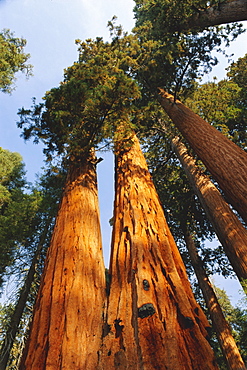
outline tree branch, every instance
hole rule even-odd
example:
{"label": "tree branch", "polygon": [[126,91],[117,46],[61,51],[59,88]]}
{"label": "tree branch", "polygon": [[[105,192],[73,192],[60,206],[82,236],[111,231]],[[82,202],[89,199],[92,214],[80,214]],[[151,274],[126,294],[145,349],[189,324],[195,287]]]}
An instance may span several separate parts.
{"label": "tree branch", "polygon": [[218,5],[208,8],[204,10],[200,10],[195,14],[188,20],[181,24],[178,31],[185,31],[191,29],[204,29],[205,27],[214,26],[222,24],[247,20],[247,0],[227,0],[229,1],[224,1],[220,4],[220,8]]}

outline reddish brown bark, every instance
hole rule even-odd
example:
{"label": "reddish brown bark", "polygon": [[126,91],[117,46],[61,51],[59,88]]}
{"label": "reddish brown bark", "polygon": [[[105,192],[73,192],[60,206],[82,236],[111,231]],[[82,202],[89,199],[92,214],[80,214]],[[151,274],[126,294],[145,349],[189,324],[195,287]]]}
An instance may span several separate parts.
{"label": "reddish brown bark", "polygon": [[87,158],[79,167],[71,166],[57,218],[50,247],[48,253],[44,272],[35,307],[32,325],[30,334],[21,364],[20,369],[36,370],[43,369],[49,370],[68,369],[78,370],[85,369],[95,369],[97,362],[97,352],[100,345],[102,330],[102,317],[105,294],[105,276],[102,253],[95,168],[91,161],[92,158]]}
{"label": "reddish brown bark", "polygon": [[247,154],[240,148],[216,129],[190,110],[179,101],[174,102],[173,96],[160,89],[159,101],[166,112],[170,117],[175,125],[179,130],[203,162],[223,191],[227,199],[239,213],[247,224]]}
{"label": "reddish brown bark", "polygon": [[229,0],[227,1],[219,2],[215,5],[208,8],[204,10],[199,10],[190,18],[184,22],[181,22],[178,31],[185,31],[191,29],[202,29],[207,27],[239,21],[243,21],[247,19],[247,0]]}
{"label": "reddish brown bark", "polygon": [[234,339],[231,332],[231,329],[224,316],[215,294],[212,286],[210,282],[204,269],[191,234],[186,231],[184,233],[186,243],[193,267],[194,269],[208,309],[221,349],[226,361],[227,366],[229,370],[246,370],[244,362],[239,352],[238,348]]}
{"label": "reddish brown bark", "polygon": [[210,178],[201,172],[195,161],[189,154],[184,144],[177,137],[172,140],[173,148],[182,164],[186,174],[205,211],[214,228],[217,235],[232,266],[240,281],[247,278],[247,231],[237,217],[233,212],[230,207],[225,201],[216,186],[211,182]]}
{"label": "reddish brown bark", "polygon": [[111,279],[110,292],[106,316],[105,330],[98,369],[165,369],[174,370],[187,369],[200,370],[217,368],[212,351],[206,338],[208,323],[200,307],[195,300],[190,287],[182,260],[166,222],[164,214],[136,137],[133,137],[133,146],[117,154],[116,163],[116,192],[114,208],[114,223],[110,269]]}

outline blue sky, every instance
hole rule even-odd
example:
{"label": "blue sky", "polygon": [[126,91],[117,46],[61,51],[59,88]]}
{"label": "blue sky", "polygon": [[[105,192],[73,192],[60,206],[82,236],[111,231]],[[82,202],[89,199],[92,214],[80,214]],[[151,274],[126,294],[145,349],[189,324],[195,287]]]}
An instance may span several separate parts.
{"label": "blue sky", "polygon": [[[134,5],[133,0],[4,0],[0,0],[0,29],[8,28],[15,33],[17,37],[24,37],[27,41],[26,51],[31,54],[30,62],[34,67],[33,71],[34,75],[27,80],[24,75],[19,73],[16,90],[10,95],[0,93],[0,146],[11,151],[16,151],[21,154],[26,165],[28,181],[33,182],[43,163],[42,146],[34,145],[30,142],[25,143],[20,136],[20,130],[15,126],[18,119],[17,110],[23,106],[27,108],[31,105],[31,97],[36,97],[39,103],[46,91],[58,85],[63,78],[63,70],[77,60],[77,47],[74,42],[75,39],[95,38],[97,36],[102,36],[107,40],[109,33],[107,27],[107,23],[115,14],[118,18],[118,23],[122,24],[125,30],[130,31],[134,24],[132,9]],[[113,190],[113,156],[109,153],[104,154],[105,160],[98,165],[99,184],[99,193],[101,213],[101,222],[106,265],[108,263],[109,255],[110,233],[109,220],[112,216]],[[246,54],[247,35],[243,35],[231,46],[231,52],[235,53],[234,60]],[[204,80],[209,80],[212,76],[216,76],[220,79],[224,77],[227,60],[222,60],[221,64]],[[239,288],[235,286],[230,288],[232,292]]]}

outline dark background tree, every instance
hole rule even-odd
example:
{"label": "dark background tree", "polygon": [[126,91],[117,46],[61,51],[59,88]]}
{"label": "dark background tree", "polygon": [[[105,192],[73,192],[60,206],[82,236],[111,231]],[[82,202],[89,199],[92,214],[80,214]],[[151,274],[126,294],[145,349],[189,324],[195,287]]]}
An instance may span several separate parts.
{"label": "dark background tree", "polygon": [[[22,242],[22,249],[15,254],[15,261],[9,270],[5,280],[9,280],[13,291],[17,291],[14,298],[11,299],[10,308],[11,312],[6,311],[5,328],[1,333],[0,368],[5,369],[7,365],[11,367],[20,360],[20,355],[25,341],[26,333],[28,329],[35,297],[37,292],[44,263],[44,259],[49,243],[61,194],[61,190],[64,182],[64,175],[53,167],[44,174],[37,183],[36,188],[32,190],[39,194],[40,199],[34,216],[30,221],[30,225],[29,230]],[[21,224],[21,218],[14,222]],[[9,227],[13,225],[9,224]]]}
{"label": "dark background tree", "polygon": [[2,286],[4,279],[4,274],[14,266],[16,261],[21,254],[23,248],[26,242],[27,238],[31,237],[34,219],[38,210],[41,199],[39,192],[29,189],[31,191],[27,192],[29,187],[25,178],[24,165],[21,156],[17,153],[10,152],[1,148],[0,153],[1,172],[0,177],[0,205],[0,242],[1,254],[0,267],[0,280]]}

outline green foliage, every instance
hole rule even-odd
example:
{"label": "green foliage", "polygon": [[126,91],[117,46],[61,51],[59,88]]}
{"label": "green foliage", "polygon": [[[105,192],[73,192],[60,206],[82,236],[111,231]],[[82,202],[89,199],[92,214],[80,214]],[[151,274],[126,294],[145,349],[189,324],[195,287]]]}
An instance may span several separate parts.
{"label": "green foliage", "polygon": [[9,29],[5,29],[0,32],[0,66],[1,64],[0,73],[0,89],[2,92],[9,93],[13,90],[13,85],[15,80],[16,80],[15,76],[18,71],[24,72],[28,78],[31,74],[32,66],[26,63],[30,56],[29,54],[24,53],[24,48],[26,44],[26,40],[22,38],[16,38],[12,32],[11,33]]}
{"label": "green foliage", "polygon": [[225,79],[218,82],[216,80],[202,85],[195,84],[193,90],[190,95],[186,100],[186,105],[208,122],[216,127],[221,132],[243,149],[247,149],[247,135],[246,131],[247,123],[247,100],[244,101],[243,96],[243,92],[244,88],[242,88],[232,79]]}
{"label": "green foliage", "polygon": [[8,324],[9,319],[8,318],[12,315],[14,308],[12,304],[6,305],[4,305],[0,304],[0,341],[2,341],[3,337],[3,333],[7,330]]}
{"label": "green foliage", "polygon": [[0,197],[0,287],[1,287],[8,271],[9,275],[15,269],[20,272],[33,255],[33,249],[35,244],[39,239],[42,228],[48,217],[55,217],[58,203],[61,194],[62,184],[64,180],[64,175],[60,172],[49,171],[47,175],[40,179],[35,188],[30,188],[26,182],[25,178],[24,165],[20,155],[1,148],[0,151]]}
{"label": "green foliage", "polygon": [[[120,124],[127,123],[126,127],[131,128],[130,119],[134,112],[133,101],[140,96],[139,89],[131,75],[135,62],[131,55],[129,47],[132,40],[132,36],[119,37],[117,34],[110,43],[104,42],[102,38],[98,38],[94,41],[90,39],[83,42],[78,40],[79,50],[79,59],[74,65],[66,69],[63,81],[58,88],[53,88],[44,97],[45,103],[33,106],[31,110],[22,109],[19,113],[20,117],[19,127],[24,128],[23,133],[24,138],[28,140],[31,136],[35,136],[35,141],[41,140],[46,144],[45,152],[49,161],[54,153],[56,153],[66,159],[79,160],[91,148],[108,139],[113,137],[115,130]],[[135,53],[134,48],[131,53]]]}
{"label": "green foliage", "polygon": [[[246,308],[234,307],[231,302],[225,290],[218,287],[214,286],[214,288],[217,298],[222,309],[224,315],[226,319],[229,323],[232,329],[232,333],[244,361],[246,364],[247,358],[247,312]],[[219,362],[220,369],[226,369],[223,357],[216,339],[215,335],[213,335],[212,340],[212,344],[217,356],[218,364]]]}
{"label": "green foliage", "polygon": [[0,148],[0,197],[0,249],[1,253],[0,266],[0,287],[3,282],[3,275],[6,269],[6,267],[12,264],[14,260],[14,254],[18,243],[21,242],[26,231],[27,227],[26,222],[31,213],[28,195],[24,194],[24,186],[26,182],[24,178],[24,167],[21,156],[17,153],[12,153],[7,150]]}
{"label": "green foliage", "polygon": [[234,315],[235,316],[231,323],[232,326],[235,333],[235,338],[237,343],[239,347],[243,358],[246,364],[247,360],[247,310],[245,309],[235,308]]}
{"label": "green foliage", "polygon": [[23,177],[24,175],[24,166],[22,162],[22,158],[19,153],[13,153],[3,149],[0,146],[0,205],[1,209],[10,199],[11,194],[11,190],[15,188],[24,186],[25,182]]}
{"label": "green foliage", "polygon": [[[8,329],[11,315],[13,314],[14,309],[14,305],[11,303],[7,304],[3,304],[5,305],[0,304],[0,349],[1,347],[4,339],[4,335],[5,333]],[[16,357],[18,357],[18,353],[15,353]],[[0,356],[1,358],[1,353]],[[20,339],[19,337],[18,339]]]}
{"label": "green foliage", "polygon": [[230,119],[228,122],[229,129],[232,130],[235,128],[239,131],[239,140],[245,150],[247,150],[247,129],[246,131],[247,125],[247,53],[245,56],[237,60],[237,62],[231,64],[229,68],[228,77],[231,82],[237,84],[240,89],[236,97],[235,102],[237,109],[239,109],[239,114],[235,120]]}
{"label": "green foliage", "polygon": [[229,46],[230,41],[234,40],[243,31],[241,26],[237,24],[233,24],[224,26],[211,27],[203,30],[183,30],[183,26],[187,19],[188,19],[200,9],[215,5],[219,1],[198,1],[186,0],[180,1],[160,0],[156,1],[150,0],[136,0],[135,14],[136,20],[136,27],[134,31],[141,43],[143,51],[147,54],[145,65],[139,72],[139,80],[149,88],[153,89],[160,87],[171,92],[176,96],[182,86],[184,90],[191,88],[191,81],[208,72],[218,63],[217,57],[212,55],[213,50],[225,54],[225,46]]}
{"label": "green foliage", "polygon": [[242,93],[246,95],[247,95],[247,54],[245,54],[245,56],[241,58],[239,58],[236,62],[232,63],[228,69],[229,70],[228,74],[227,74],[230,79],[234,82],[241,88],[242,88]]}
{"label": "green foliage", "polygon": [[[25,345],[27,327],[29,323],[32,311],[30,309],[31,307],[27,305],[23,316],[20,323],[18,332],[14,343],[12,347],[8,364],[5,370],[14,370],[18,369],[18,365],[20,360],[23,349],[24,343]],[[15,308],[13,303],[7,303],[0,306],[0,348],[2,347],[5,337],[5,333],[8,331],[11,319]],[[2,355],[4,353],[0,353],[0,360]]]}
{"label": "green foliage", "polygon": [[[23,204],[26,205],[30,203],[29,212],[30,219],[26,219],[26,212],[22,210],[22,215],[17,215],[16,220],[8,218],[8,229],[1,227],[0,232],[6,231],[6,239],[11,238],[10,242],[16,247],[13,254],[13,259],[7,269],[8,274],[4,275],[5,280],[9,279],[9,284],[11,287],[11,304],[3,306],[6,313],[0,320],[0,326],[2,325],[0,336],[0,348],[2,344],[1,353],[11,346],[13,337],[14,343],[10,355],[8,363],[8,369],[16,369],[27,332],[40,280],[44,265],[44,261],[47,249],[49,245],[56,214],[66,173],[55,168],[49,168],[38,180],[35,188],[31,189],[30,194],[25,194],[28,201]],[[8,205],[8,214],[13,215]],[[24,222],[27,229],[22,230]],[[16,329],[15,325],[18,325],[18,331],[16,336]],[[14,231],[21,227],[18,234]],[[14,209],[16,210],[16,203]]]}
{"label": "green foliage", "polygon": [[218,7],[221,1],[217,0],[177,0],[173,1],[169,0],[135,0],[136,5],[134,10],[137,18],[138,19],[137,24],[138,26],[144,23],[148,20],[150,20],[153,26],[153,29],[157,32],[167,32],[172,33],[180,31],[184,31],[185,26],[187,27],[187,21],[200,12],[210,7]]}
{"label": "green foliage", "polygon": [[32,222],[36,214],[41,199],[39,193],[35,192],[31,194],[25,194],[19,189],[14,189],[11,194],[11,198],[3,213],[0,216],[0,243],[1,257],[0,268],[1,284],[2,282],[2,275],[6,272],[6,268],[13,265],[16,261],[17,256],[21,247],[25,245],[27,239],[30,235]]}

